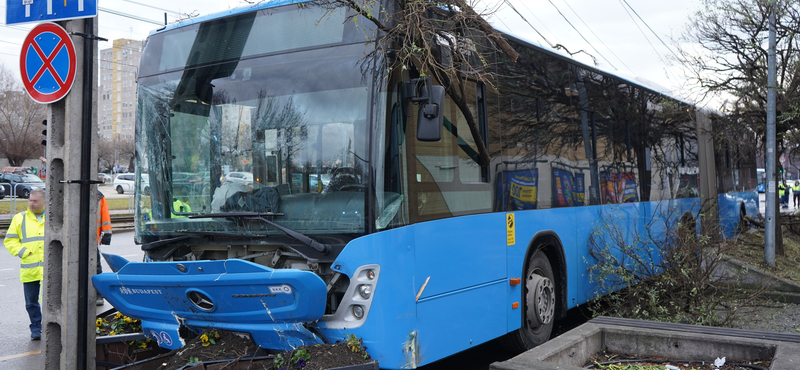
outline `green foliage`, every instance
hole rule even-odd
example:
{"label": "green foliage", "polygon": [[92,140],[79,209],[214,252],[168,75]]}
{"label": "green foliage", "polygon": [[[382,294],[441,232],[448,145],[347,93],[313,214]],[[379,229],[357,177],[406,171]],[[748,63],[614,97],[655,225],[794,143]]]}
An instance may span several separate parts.
{"label": "green foliage", "polygon": [[590,258],[586,259],[592,282],[597,283],[596,299],[589,305],[595,316],[603,315],[650,320],[705,325],[723,325],[731,319],[736,310],[724,310],[736,291],[719,278],[715,278],[714,271],[719,266],[723,252],[735,246],[731,241],[713,241],[711,237],[695,234],[695,217],[688,213],[678,218],[678,209],[663,207],[661,212],[651,219],[644,222],[639,220],[631,221],[626,216],[602,215],[590,239]]}
{"label": "green foliage", "polygon": [[366,348],[363,344],[363,339],[358,337],[353,334],[347,334],[346,337],[346,342],[347,346],[352,352],[356,353],[360,353],[364,359],[370,359],[370,355],[366,352]]}
{"label": "green foliage", "polygon": [[304,368],[311,357],[306,349],[299,349],[294,352],[290,360],[288,361],[279,353],[273,361],[274,367],[279,370],[300,369]]}
{"label": "green foliage", "polygon": [[283,368],[284,369],[288,366],[286,361],[281,354],[278,354],[274,360],[273,363],[274,364],[276,368],[281,369]]}
{"label": "green foliage", "polygon": [[219,333],[215,330],[211,329],[213,330],[204,330],[204,332],[200,335],[200,339],[203,346],[207,346],[216,344],[215,339],[219,338],[220,337]]}
{"label": "green foliage", "polygon": [[292,363],[297,364],[302,361],[304,362],[311,358],[309,354],[308,354],[307,350],[303,349],[299,349],[301,350],[296,351],[293,356],[291,360]]}
{"label": "green foliage", "polygon": [[96,319],[96,335],[114,335],[128,333],[142,332],[140,321],[124,315],[118,312],[115,315]]}

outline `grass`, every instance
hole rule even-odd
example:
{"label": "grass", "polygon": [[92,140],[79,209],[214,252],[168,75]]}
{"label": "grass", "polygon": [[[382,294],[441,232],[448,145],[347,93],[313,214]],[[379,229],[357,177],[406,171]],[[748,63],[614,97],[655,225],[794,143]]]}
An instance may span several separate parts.
{"label": "grass", "polygon": [[[129,198],[107,199],[109,210],[127,210],[130,203]],[[11,202],[5,201],[0,203],[0,214],[9,214],[11,211]],[[21,212],[27,208],[27,202],[24,198],[16,202],[16,212]]]}
{"label": "grass", "polygon": [[793,232],[785,226],[782,230],[785,256],[776,256],[775,261],[775,268],[770,268],[766,265],[764,257],[764,234],[763,230],[747,232],[739,235],[737,245],[738,247],[726,252],[730,256],[751,265],[773,273],[778,276],[796,283],[800,284],[800,235]]}

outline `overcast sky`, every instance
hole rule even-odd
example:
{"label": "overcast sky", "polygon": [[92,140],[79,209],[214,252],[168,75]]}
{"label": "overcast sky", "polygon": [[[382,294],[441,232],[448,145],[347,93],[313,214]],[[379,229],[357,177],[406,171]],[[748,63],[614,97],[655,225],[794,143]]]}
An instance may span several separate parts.
{"label": "overcast sky", "polygon": [[[667,2],[648,0],[509,0],[513,8],[503,0],[481,0],[486,7],[499,10],[490,20],[495,26],[545,46],[561,44],[573,52],[583,50],[593,55],[599,68],[641,83],[650,82],[664,87],[672,95],[689,100],[694,100],[684,85],[684,74],[675,61],[671,51],[663,43],[673,48],[671,39],[677,37],[685,28],[689,18],[700,6],[700,0],[674,0]],[[173,22],[181,13],[208,14],[248,4],[238,0],[177,0],[165,1],[143,0],[101,0],[98,5],[102,8],[99,14],[99,36],[112,40],[120,38],[143,39],[153,30],[163,23],[166,10],[169,23]],[[5,0],[0,5],[1,22],[0,29],[0,64],[13,71],[19,80],[19,55],[22,41],[34,24],[5,26],[6,2],[23,0]],[[574,58],[589,65],[596,65],[590,57],[582,53]],[[98,43],[101,50],[112,46],[110,41]]]}

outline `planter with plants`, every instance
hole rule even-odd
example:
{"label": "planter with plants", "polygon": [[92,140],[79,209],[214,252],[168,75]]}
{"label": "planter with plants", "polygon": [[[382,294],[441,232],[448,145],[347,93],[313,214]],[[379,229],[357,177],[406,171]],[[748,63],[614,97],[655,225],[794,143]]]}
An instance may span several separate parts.
{"label": "planter with plants", "polygon": [[146,359],[168,352],[157,345],[143,334],[139,320],[134,319],[117,312],[102,314],[96,319],[96,370],[107,370]]}

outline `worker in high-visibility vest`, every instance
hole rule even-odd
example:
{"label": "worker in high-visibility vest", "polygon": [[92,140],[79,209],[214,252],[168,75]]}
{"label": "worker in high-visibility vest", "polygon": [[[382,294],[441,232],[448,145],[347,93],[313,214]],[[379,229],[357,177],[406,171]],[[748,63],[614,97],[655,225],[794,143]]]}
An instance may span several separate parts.
{"label": "worker in high-visibility vest", "polygon": [[800,203],[800,181],[795,181],[795,183],[793,187],[792,186],[793,199],[793,203],[795,208],[797,208]]}
{"label": "worker in high-visibility vest", "polygon": [[173,198],[173,206],[172,204],[173,209],[172,213],[174,218],[186,217],[185,213],[191,212],[191,208],[188,203],[182,201],[177,198]]}
{"label": "worker in high-visibility vest", "polygon": [[787,184],[785,179],[784,179],[779,183],[778,187],[780,200],[781,208],[788,208],[788,197],[789,187]]}
{"label": "worker in high-visibility vest", "polygon": [[[97,262],[97,274],[102,274],[102,266],[99,245],[110,245],[112,234],[112,229],[109,208],[103,193],[98,190],[96,195],[97,201]],[[103,298],[98,290],[96,298],[96,305],[101,306],[104,304]]]}
{"label": "worker in high-visibility vest", "polygon": [[28,202],[28,210],[15,214],[5,236],[4,245],[11,255],[21,258],[20,279],[23,284],[26,307],[30,320],[31,340],[41,340],[42,316],[39,300],[39,294],[43,277],[43,271],[45,219],[45,203],[44,190],[35,188],[30,191]]}

